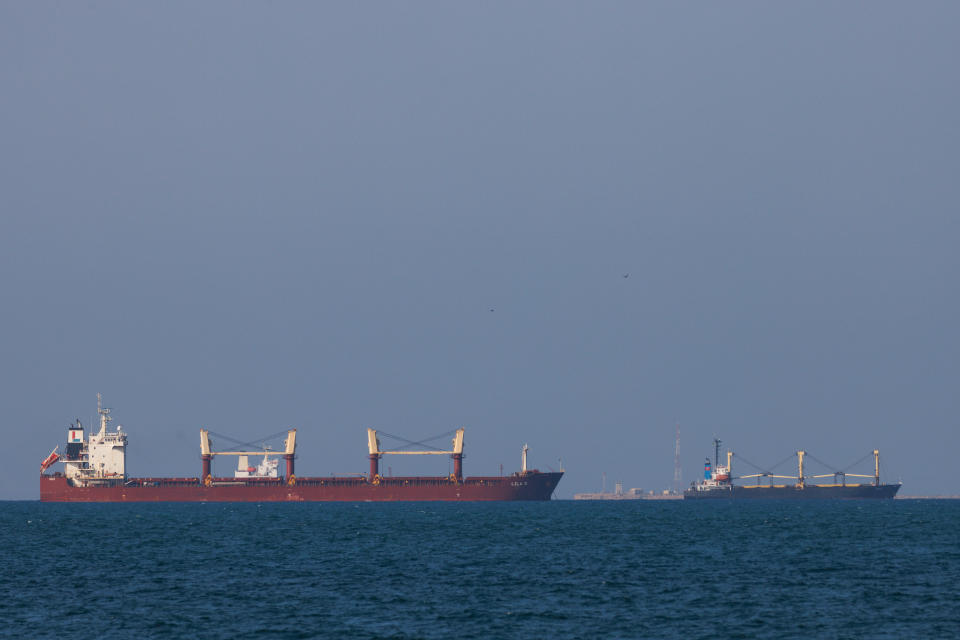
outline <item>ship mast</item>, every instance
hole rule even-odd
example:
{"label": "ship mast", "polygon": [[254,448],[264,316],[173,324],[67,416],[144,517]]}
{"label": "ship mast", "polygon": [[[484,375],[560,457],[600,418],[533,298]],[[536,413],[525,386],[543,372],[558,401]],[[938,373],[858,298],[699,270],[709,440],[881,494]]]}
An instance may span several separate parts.
{"label": "ship mast", "polygon": [[102,407],[102,396],[99,392],[97,395],[98,401],[98,414],[100,418],[100,430],[98,435],[102,437],[106,434],[107,423],[113,419],[109,417],[110,409]]}
{"label": "ship mast", "polygon": [[801,489],[805,488],[804,463],[804,457],[807,451],[799,450],[797,451],[798,461],[798,485]]}

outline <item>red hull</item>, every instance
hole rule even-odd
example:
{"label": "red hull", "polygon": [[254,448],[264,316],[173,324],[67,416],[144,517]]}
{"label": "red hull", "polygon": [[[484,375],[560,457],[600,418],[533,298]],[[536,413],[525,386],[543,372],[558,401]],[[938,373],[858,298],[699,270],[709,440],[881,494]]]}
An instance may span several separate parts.
{"label": "red hull", "polygon": [[292,486],[281,480],[235,480],[231,478],[218,478],[209,486],[202,485],[197,478],[138,478],[96,487],[74,487],[63,475],[41,475],[40,490],[41,501],[52,502],[260,502],[283,501],[482,501],[549,500],[563,473],[559,472],[545,473],[535,471],[503,477],[470,477],[459,483],[440,477],[388,477],[375,484],[368,483],[364,478],[297,478]]}

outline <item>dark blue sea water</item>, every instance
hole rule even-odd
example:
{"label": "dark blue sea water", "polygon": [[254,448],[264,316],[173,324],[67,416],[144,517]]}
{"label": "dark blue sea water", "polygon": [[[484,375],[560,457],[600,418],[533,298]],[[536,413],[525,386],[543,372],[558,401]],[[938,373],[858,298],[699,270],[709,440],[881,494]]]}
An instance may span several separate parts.
{"label": "dark blue sea water", "polygon": [[208,504],[108,505],[0,503],[0,546],[4,568],[0,593],[0,636],[19,638],[811,638],[960,638],[960,501],[897,501],[866,502],[574,502],[474,504],[409,503],[379,504]]}

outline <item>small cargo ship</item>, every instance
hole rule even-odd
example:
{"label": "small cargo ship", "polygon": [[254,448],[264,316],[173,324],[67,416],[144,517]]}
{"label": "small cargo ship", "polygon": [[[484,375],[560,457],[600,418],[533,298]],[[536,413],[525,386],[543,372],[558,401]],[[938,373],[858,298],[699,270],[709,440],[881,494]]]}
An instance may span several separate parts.
{"label": "small cargo ship", "polygon": [[[455,430],[451,449],[408,450],[405,446],[392,450],[382,450],[376,429],[368,429],[369,473],[354,476],[298,477],[294,472],[296,429],[288,430],[282,451],[262,450],[214,451],[209,431],[201,429],[201,475],[193,478],[158,477],[152,478],[128,477],[126,471],[127,433],[118,425],[114,431],[110,429],[110,409],[103,408],[98,394],[99,431],[87,435],[79,419],[68,428],[66,450],[61,454],[58,446],[41,463],[40,490],[41,502],[224,502],[317,501],[549,501],[564,472],[544,472],[527,468],[527,445],[521,449],[521,470],[510,475],[463,477],[464,428]],[[379,462],[384,455],[449,455],[453,461],[453,472],[448,476],[382,476],[379,471]],[[236,456],[238,465],[233,477],[215,477],[210,470],[215,456]],[[63,464],[63,471],[46,473],[54,464]],[[285,475],[280,473],[280,457],[285,461]],[[250,459],[261,457],[259,464],[251,464]]]}
{"label": "small cargo ship", "polygon": [[[804,475],[804,457],[808,455],[806,451],[797,451],[798,476],[775,475],[768,471],[736,477],[732,475],[733,451],[727,451],[726,464],[721,466],[719,457],[721,440],[714,439],[714,459],[712,463],[709,457],[705,461],[703,479],[692,483],[682,496],[686,499],[892,499],[900,489],[901,484],[881,484],[880,479],[879,450],[873,450],[874,475],[852,474],[841,471],[820,475]],[[868,478],[873,482],[865,483],[847,483],[847,477]],[[738,479],[753,480],[756,484],[733,484]],[[833,484],[810,482],[833,477]],[[780,479],[795,481],[787,484],[773,484]],[[767,484],[761,484],[763,478],[767,478]]]}

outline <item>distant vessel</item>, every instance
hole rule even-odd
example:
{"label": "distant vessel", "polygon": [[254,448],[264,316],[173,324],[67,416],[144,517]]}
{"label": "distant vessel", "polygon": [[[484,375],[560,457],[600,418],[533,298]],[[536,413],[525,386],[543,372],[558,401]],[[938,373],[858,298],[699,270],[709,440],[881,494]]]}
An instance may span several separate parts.
{"label": "distant vessel", "polygon": [[[296,429],[288,430],[283,451],[213,451],[209,431],[201,429],[202,474],[195,478],[131,478],[126,475],[125,459],[127,435],[119,425],[114,431],[109,431],[110,409],[103,408],[98,394],[99,431],[88,436],[79,420],[68,428],[66,451],[60,456],[57,448],[41,462],[40,501],[78,502],[211,501],[257,502],[266,501],[480,501],[549,500],[564,473],[527,470],[527,445],[522,448],[522,469],[512,475],[463,477],[462,470],[464,428],[455,430],[451,450],[381,450],[376,430],[368,429],[369,474],[343,477],[297,477],[294,473]],[[391,454],[420,455],[449,455],[453,460],[453,473],[448,476],[383,477],[379,472],[379,462],[382,456]],[[213,456],[237,456],[239,465],[233,477],[213,477],[211,470]],[[47,469],[58,462],[64,464],[64,471],[46,475]],[[281,476],[279,470],[279,456],[286,461],[286,474]],[[263,457],[257,465],[250,464],[250,457]]]}
{"label": "distant vessel", "polygon": [[[714,439],[715,454],[713,464],[707,457],[704,470],[704,479],[694,483],[684,492],[683,499],[739,499],[743,498],[790,499],[872,499],[893,498],[901,487],[901,483],[893,484],[880,484],[879,451],[874,449],[874,475],[851,474],[839,471],[829,474],[810,476],[804,475],[804,461],[805,451],[797,451],[798,476],[781,476],[766,472],[736,477],[732,476],[732,465],[733,453],[728,450],[726,465],[719,465],[720,440]],[[845,479],[849,477],[873,478],[873,483],[848,484]],[[808,478],[816,479],[834,477],[834,484],[820,484],[808,482]],[[756,485],[734,485],[734,479],[755,479]],[[797,481],[792,484],[773,484],[773,479],[788,479]],[[765,476],[770,484],[762,485],[759,480]]]}

